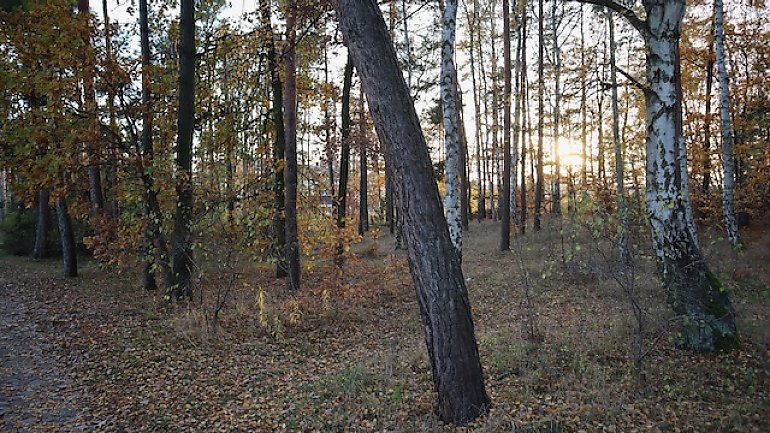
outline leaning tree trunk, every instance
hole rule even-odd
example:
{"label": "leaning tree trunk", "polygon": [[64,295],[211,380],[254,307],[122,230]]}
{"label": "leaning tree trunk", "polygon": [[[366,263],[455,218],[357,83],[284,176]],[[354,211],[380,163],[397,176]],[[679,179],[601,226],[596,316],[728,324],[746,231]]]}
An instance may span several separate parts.
{"label": "leaning tree trunk", "polygon": [[426,341],[438,398],[438,414],[444,422],[466,423],[485,413],[491,404],[484,388],[482,371],[475,338],[470,306],[459,259],[456,253],[443,212],[426,144],[407,86],[399,69],[395,53],[377,2],[373,0],[335,0],[334,4],[343,35],[361,79],[379,135],[387,138],[386,159],[392,165],[402,212],[404,233],[407,243],[410,267],[415,285],[426,334]]}
{"label": "leaning tree trunk", "polygon": [[648,0],[644,3],[647,11],[647,76],[649,87],[646,93],[648,134],[646,142],[647,166],[647,204],[651,225],[653,245],[660,271],[674,311],[683,317],[682,332],[682,346],[697,351],[732,348],[737,342],[735,314],[726,290],[709,270],[688,219],[689,196],[685,194],[687,178],[684,138],[680,134],[681,115],[679,93],[681,82],[677,72],[679,35],[685,8],[684,0],[667,0],[661,5]]}
{"label": "leaning tree trunk", "polygon": [[38,259],[42,259],[48,257],[48,252],[47,235],[49,231],[50,225],[49,189],[47,187],[43,187],[38,191],[37,198],[37,208],[38,212],[36,230],[36,235],[33,253],[33,258]]}
{"label": "leaning tree trunk", "polygon": [[77,254],[73,229],[65,197],[63,195],[56,200],[57,218],[59,229],[62,252],[64,277],[69,278],[78,277]]}
{"label": "leaning tree trunk", "polygon": [[732,246],[738,250],[741,246],[741,242],[734,211],[734,204],[735,166],[732,149],[733,145],[733,140],[730,115],[729,79],[727,74],[724,45],[724,13],[722,0],[714,0],[715,16],[715,43],[716,59],[720,92],[720,107],[722,146],[723,174],[723,185],[722,196],[724,220],[729,240]]}
{"label": "leaning tree trunk", "polygon": [[461,257],[462,247],[462,228],[460,210],[460,178],[459,174],[460,166],[460,132],[458,123],[456,85],[456,69],[454,61],[457,5],[457,0],[446,0],[444,9],[442,39],[441,62],[441,77],[440,84],[446,154],[445,167],[445,182],[446,190],[444,203],[450,235],[458,257]]}
{"label": "leaning tree trunk", "polygon": [[286,240],[285,255],[287,263],[287,286],[290,291],[297,291],[300,286],[300,266],[297,213],[297,188],[298,178],[297,155],[297,100],[295,51],[296,45],[296,5],[294,1],[286,1],[287,35],[287,49],[284,55],[285,79],[283,96],[285,133],[286,139],[284,151],[285,211],[285,226]]}
{"label": "leaning tree trunk", "polygon": [[175,297],[179,300],[192,296],[191,278],[192,272],[192,238],[191,231],[193,200],[192,179],[192,153],[195,107],[194,109],[195,79],[195,0],[181,0],[179,62],[179,102],[177,126],[176,162],[177,170],[176,188],[177,198],[174,226],[173,270]]}

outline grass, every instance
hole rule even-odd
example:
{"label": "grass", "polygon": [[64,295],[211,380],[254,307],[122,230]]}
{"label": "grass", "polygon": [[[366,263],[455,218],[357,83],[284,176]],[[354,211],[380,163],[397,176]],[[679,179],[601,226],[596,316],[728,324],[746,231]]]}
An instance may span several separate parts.
{"label": "grass", "polygon": [[[79,361],[66,364],[83,420],[113,419],[109,431],[324,431],[633,432],[770,432],[770,319],[766,313],[770,304],[770,235],[761,225],[744,233],[746,252],[735,255],[717,233],[705,231],[701,241],[712,268],[732,292],[743,345],[731,354],[694,355],[674,349],[673,335],[664,334],[670,314],[650,255],[638,254],[634,286],[646,318],[645,341],[650,351],[641,371],[635,371],[632,359],[635,323],[626,296],[615,279],[614,249],[609,242],[593,242],[580,231],[573,237],[564,223],[552,223],[539,233],[526,234],[520,248],[498,253],[496,223],[473,223],[465,236],[464,267],[488,389],[494,405],[489,415],[464,428],[443,425],[434,417],[434,395],[417,306],[403,252],[391,252],[392,240],[387,235],[353,246],[363,256],[350,262],[342,279],[335,279],[323,265],[305,273],[306,287],[296,299],[289,296],[265,267],[238,269],[243,273],[215,328],[199,306],[167,308],[160,294],[139,292],[137,274],[106,272],[88,261],[78,281],[64,281],[58,277],[58,262],[33,262],[25,258],[1,257],[2,277],[24,287],[54,314],[76,320],[79,326],[50,336],[64,354]],[[642,229],[633,237],[638,251],[646,251],[646,233]],[[292,324],[290,314],[299,307],[302,318]],[[259,289],[266,295],[261,307],[257,301]],[[260,311],[267,316],[267,325],[259,322]],[[280,335],[272,328],[280,322]]]}

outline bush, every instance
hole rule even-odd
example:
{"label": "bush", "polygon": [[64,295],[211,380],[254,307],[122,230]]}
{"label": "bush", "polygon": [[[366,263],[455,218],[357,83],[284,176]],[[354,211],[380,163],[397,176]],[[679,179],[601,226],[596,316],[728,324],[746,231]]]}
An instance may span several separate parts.
{"label": "bush", "polygon": [[8,253],[19,256],[31,254],[34,247],[36,226],[36,216],[34,210],[28,209],[21,209],[7,212],[1,226],[2,230],[3,248]]}

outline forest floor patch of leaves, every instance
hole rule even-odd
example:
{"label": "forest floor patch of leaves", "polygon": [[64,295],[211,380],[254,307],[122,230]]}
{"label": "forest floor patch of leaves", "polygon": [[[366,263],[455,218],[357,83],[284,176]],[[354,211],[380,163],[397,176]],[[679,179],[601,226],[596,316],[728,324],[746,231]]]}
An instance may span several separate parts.
{"label": "forest floor patch of leaves", "polygon": [[[487,416],[466,427],[444,426],[433,413],[434,395],[416,302],[403,252],[392,255],[389,237],[357,246],[365,253],[340,276],[332,278],[322,265],[306,273],[307,293],[296,298],[288,296],[269,268],[259,265],[241,275],[215,325],[210,311],[194,304],[167,308],[162,294],[139,291],[137,275],[86,263],[76,281],[58,278],[59,261],[36,262],[26,258],[0,256],[0,280],[4,301],[10,310],[24,310],[23,323],[34,328],[24,342],[40,349],[24,367],[43,379],[34,393],[26,383],[2,388],[5,430],[139,432],[362,431],[419,432],[440,431],[517,432],[770,432],[770,253],[770,237],[764,228],[745,234],[746,251],[736,256],[717,237],[701,239],[713,269],[732,291],[742,340],[739,350],[726,354],[693,354],[675,349],[670,315],[650,257],[638,255],[633,288],[645,313],[644,344],[647,352],[641,371],[635,371],[633,361],[634,321],[626,293],[619,286],[614,264],[593,249],[589,240],[571,238],[565,245],[563,228],[554,226],[515,242],[511,252],[497,253],[496,225],[472,223],[465,242],[464,267],[488,389],[494,406]],[[22,367],[3,350],[2,382]],[[49,417],[66,406],[66,416]]]}

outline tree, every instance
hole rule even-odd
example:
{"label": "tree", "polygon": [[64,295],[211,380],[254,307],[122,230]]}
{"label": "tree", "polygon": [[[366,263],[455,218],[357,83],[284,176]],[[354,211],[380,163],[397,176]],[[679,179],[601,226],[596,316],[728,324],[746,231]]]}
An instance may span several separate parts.
{"label": "tree", "polygon": [[502,190],[500,193],[501,203],[499,207],[501,218],[501,237],[499,247],[501,251],[506,251],[510,249],[510,237],[511,211],[510,207],[511,189],[511,79],[511,66],[512,68],[511,55],[510,6],[508,0],[503,0],[502,4],[503,10],[504,68],[503,117],[503,163]]}
{"label": "tree", "polygon": [[[350,96],[352,84],[353,70],[353,64],[349,57],[344,72],[342,96],[341,123],[341,148],[338,195],[334,203],[336,210],[336,224],[339,229],[344,229],[346,224],[346,216],[348,185],[350,162],[350,132],[351,128],[350,109]],[[337,245],[336,257],[336,263],[339,268],[343,263],[344,244],[340,240]]]}
{"label": "tree", "polygon": [[63,268],[63,275],[67,278],[73,278],[78,276],[77,253],[71,219],[69,213],[66,199],[64,191],[56,200],[56,210],[62,250]]}
{"label": "tree", "polygon": [[674,311],[682,317],[681,331],[681,343],[683,347],[696,351],[729,350],[737,344],[737,332],[735,324],[735,313],[726,290],[708,267],[699,245],[692,221],[690,199],[687,190],[687,166],[682,126],[681,75],[679,71],[679,42],[681,26],[685,10],[685,0],[643,0],[647,19],[642,19],[632,10],[612,0],[586,0],[586,2],[608,7],[627,19],[629,23],[641,33],[645,41],[647,64],[647,84],[641,84],[646,95],[647,135],[646,141],[647,181],[646,197],[654,250],[663,282],[669,294],[669,301]]}
{"label": "tree", "polygon": [[732,150],[733,146],[733,136],[730,117],[730,105],[729,82],[726,66],[724,43],[724,13],[722,0],[714,0],[715,19],[714,30],[715,36],[714,40],[720,93],[720,112],[722,145],[723,179],[722,199],[724,220],[729,240],[733,248],[740,249],[741,245],[734,209],[735,164]]}
{"label": "tree", "polygon": [[274,143],[272,147],[273,171],[273,220],[271,226],[275,244],[273,250],[276,261],[275,275],[277,279],[287,277],[287,266],[285,253],[286,243],[285,199],[284,158],[286,138],[284,126],[283,87],[281,82],[271,21],[270,0],[261,0],[261,13],[262,25],[266,34],[266,42],[268,66],[270,75],[271,89],[271,118],[275,134]]}
{"label": "tree", "polygon": [[544,0],[538,0],[538,87],[537,91],[538,105],[538,126],[537,124],[538,136],[536,161],[537,169],[537,176],[535,188],[534,207],[534,230],[538,232],[541,228],[541,214],[543,205],[544,191],[543,152],[544,114],[544,88],[545,84],[544,75],[544,9],[543,4]]}
{"label": "tree", "polygon": [[443,123],[445,135],[446,158],[445,165],[445,182],[446,190],[444,202],[450,235],[458,257],[461,257],[462,249],[462,228],[460,210],[460,170],[465,168],[460,166],[461,158],[460,131],[458,122],[459,118],[457,105],[456,68],[454,63],[457,7],[457,0],[446,0],[443,15],[441,62],[441,78],[440,82]]}
{"label": "tree", "polygon": [[334,0],[334,5],[343,35],[367,96],[378,134],[387,140],[385,159],[392,166],[399,196],[411,273],[415,284],[426,335],[426,340],[435,388],[438,394],[438,414],[444,422],[465,423],[488,411],[490,403],[484,387],[482,371],[476,343],[470,305],[459,259],[449,234],[425,141],[407,86],[399,69],[395,53],[377,2],[373,0]]}
{"label": "tree", "polygon": [[285,212],[285,236],[286,240],[285,257],[287,264],[287,286],[290,291],[298,291],[300,284],[300,264],[297,213],[297,180],[298,176],[297,157],[297,93],[295,56],[296,52],[296,4],[294,0],[286,2],[286,47],[284,51],[284,58],[285,78],[283,95],[284,115],[284,126],[286,139],[284,151]]}
{"label": "tree", "polygon": [[177,175],[176,192],[177,198],[174,227],[173,272],[175,297],[179,300],[192,296],[191,278],[193,265],[192,258],[192,235],[191,231],[193,204],[192,173],[192,152],[195,117],[195,56],[195,0],[181,0],[180,15],[179,78],[176,156]]}
{"label": "tree", "polygon": [[615,159],[616,188],[618,212],[620,219],[618,246],[621,258],[625,264],[631,263],[631,254],[629,246],[628,234],[629,230],[628,224],[628,212],[625,198],[624,181],[624,171],[623,166],[624,162],[622,144],[620,138],[619,112],[618,101],[618,88],[615,55],[616,46],[614,22],[612,12],[607,13],[609,29],[610,82],[612,97],[612,119],[613,139]]}
{"label": "tree", "polygon": [[50,216],[49,191],[48,187],[42,187],[37,194],[37,209],[38,213],[37,218],[36,235],[33,253],[33,257],[36,259],[42,259],[48,257],[48,249],[47,236],[50,229]]}

